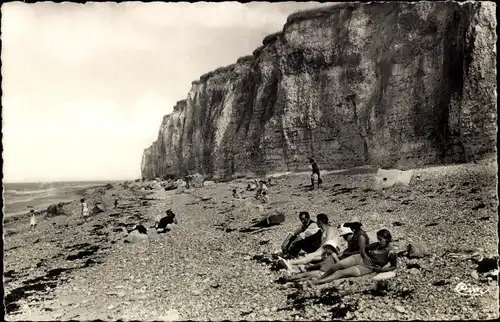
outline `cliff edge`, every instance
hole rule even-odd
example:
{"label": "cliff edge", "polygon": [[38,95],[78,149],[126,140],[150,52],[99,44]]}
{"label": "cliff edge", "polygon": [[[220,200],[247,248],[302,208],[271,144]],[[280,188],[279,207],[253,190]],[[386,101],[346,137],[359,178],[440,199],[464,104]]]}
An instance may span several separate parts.
{"label": "cliff edge", "polygon": [[236,63],[206,74],[194,81],[186,99],[178,102],[171,114],[164,117],[157,140],[144,151],[141,168],[143,178],[175,177],[197,172],[213,178],[230,178],[235,176],[287,171],[302,171],[308,168],[307,157],[314,156],[322,169],[336,169],[369,164],[384,167],[414,167],[430,164],[473,161],[496,151],[496,27],[495,4],[486,2],[455,3],[451,2],[386,2],[382,3],[349,3],[296,13],[289,17],[282,31],[268,36],[252,55],[240,58]]}

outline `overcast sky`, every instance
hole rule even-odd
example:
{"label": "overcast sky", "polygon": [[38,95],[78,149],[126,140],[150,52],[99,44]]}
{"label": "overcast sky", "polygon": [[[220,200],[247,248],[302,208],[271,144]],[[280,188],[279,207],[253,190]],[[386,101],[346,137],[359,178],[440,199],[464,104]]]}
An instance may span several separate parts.
{"label": "overcast sky", "polygon": [[33,4],[13,2],[2,5],[2,89],[4,182],[130,179],[139,178],[142,153],[157,137],[163,115],[169,114],[176,101],[186,98],[192,82],[204,73],[235,62],[237,58],[252,53],[266,35],[282,29],[288,15],[298,10],[321,6],[317,3],[257,3],[244,4],[227,2],[219,4],[213,3],[103,3],[91,2],[86,4],[41,2]]}

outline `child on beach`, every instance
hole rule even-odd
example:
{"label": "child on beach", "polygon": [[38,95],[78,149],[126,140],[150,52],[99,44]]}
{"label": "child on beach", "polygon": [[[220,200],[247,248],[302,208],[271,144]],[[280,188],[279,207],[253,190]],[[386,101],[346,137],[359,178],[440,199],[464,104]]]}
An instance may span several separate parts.
{"label": "child on beach", "polygon": [[255,197],[256,199],[260,199],[261,198],[263,193],[268,191],[268,188],[265,182],[266,181],[260,180],[258,183],[257,191]]}
{"label": "child on beach", "polygon": [[237,190],[238,189],[233,189],[232,192],[233,199],[242,199],[241,196]]}
{"label": "child on beach", "polygon": [[263,203],[269,203],[270,201],[268,196],[265,190],[264,192],[263,190],[261,199]]}
{"label": "child on beach", "polygon": [[30,223],[30,230],[31,230],[35,229],[37,222],[36,223],[36,218],[34,210],[30,210],[30,216],[31,214]]}
{"label": "child on beach", "polygon": [[82,210],[82,215],[85,219],[89,214],[88,207],[86,202],[85,199],[81,199],[80,202],[81,202]]}

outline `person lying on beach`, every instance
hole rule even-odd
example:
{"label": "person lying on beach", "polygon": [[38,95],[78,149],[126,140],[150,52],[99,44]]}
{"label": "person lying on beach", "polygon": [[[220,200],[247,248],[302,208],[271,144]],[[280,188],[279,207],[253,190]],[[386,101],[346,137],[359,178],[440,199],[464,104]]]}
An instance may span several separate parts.
{"label": "person lying on beach", "polygon": [[[296,258],[301,250],[307,253],[311,253],[315,251],[320,247],[321,243],[322,231],[314,221],[310,219],[310,214],[305,211],[299,212],[299,220],[301,221],[301,225],[294,233],[290,233],[282,244],[283,257],[290,258]],[[278,258],[281,261],[285,258]]]}
{"label": "person lying on beach", "polygon": [[166,216],[160,219],[159,223],[155,227],[158,233],[164,233],[168,232],[170,227],[169,226],[173,224],[177,224],[177,218],[176,220],[175,215],[169,208],[166,212]]}
{"label": "person lying on beach", "polygon": [[37,223],[35,213],[33,209],[31,210],[30,211],[30,217],[31,215],[30,222],[30,230],[36,229],[35,228]]}
{"label": "person lying on beach", "polygon": [[[324,272],[319,278],[309,281],[309,285],[320,285],[344,278],[363,276],[374,272],[378,273],[391,271],[397,269],[397,254],[390,244],[392,240],[392,235],[387,229],[383,229],[377,232],[377,236],[378,242],[370,244],[365,248],[366,254],[366,259],[360,254],[355,254],[345,258],[327,267],[323,267]],[[389,262],[390,266],[384,268]]]}
{"label": "person lying on beach", "polygon": [[331,240],[327,240],[322,246],[321,260],[319,263],[306,265],[301,273],[294,273],[284,278],[288,281],[296,281],[306,279],[319,278],[336,262],[338,262],[338,247],[336,243]]}
{"label": "person lying on beach", "polygon": [[[362,258],[366,258],[365,248],[370,242],[368,235],[362,228],[362,224],[357,221],[353,222],[349,222],[338,228],[342,231],[342,237],[348,242],[347,248],[339,257],[340,261],[341,260],[355,254],[361,254]],[[352,236],[348,230],[343,229],[342,227],[349,228],[352,232]]]}
{"label": "person lying on beach", "polygon": [[[338,244],[339,246],[339,236],[336,230],[333,226],[329,225],[329,221],[326,214],[321,213],[316,216],[318,226],[322,232],[321,241],[321,245],[316,251],[305,256],[301,258],[289,260],[281,259],[279,263],[283,266],[290,272],[294,271],[295,266],[304,265],[311,263],[322,261],[324,254],[325,249],[323,247],[327,242],[336,247],[336,253],[338,254],[340,250]],[[348,230],[352,233],[350,229]]]}

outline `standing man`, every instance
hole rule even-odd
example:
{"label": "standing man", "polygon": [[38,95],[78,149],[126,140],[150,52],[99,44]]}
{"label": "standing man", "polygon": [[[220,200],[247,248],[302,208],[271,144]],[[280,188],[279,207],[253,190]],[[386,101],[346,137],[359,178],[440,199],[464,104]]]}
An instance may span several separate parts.
{"label": "standing man", "polygon": [[319,168],[317,164],[313,158],[309,158],[311,159],[309,160],[312,168],[311,183],[311,188],[313,191],[314,187],[314,182],[315,174],[317,177],[317,182],[318,188],[322,182],[321,178],[320,177],[320,172]]}

